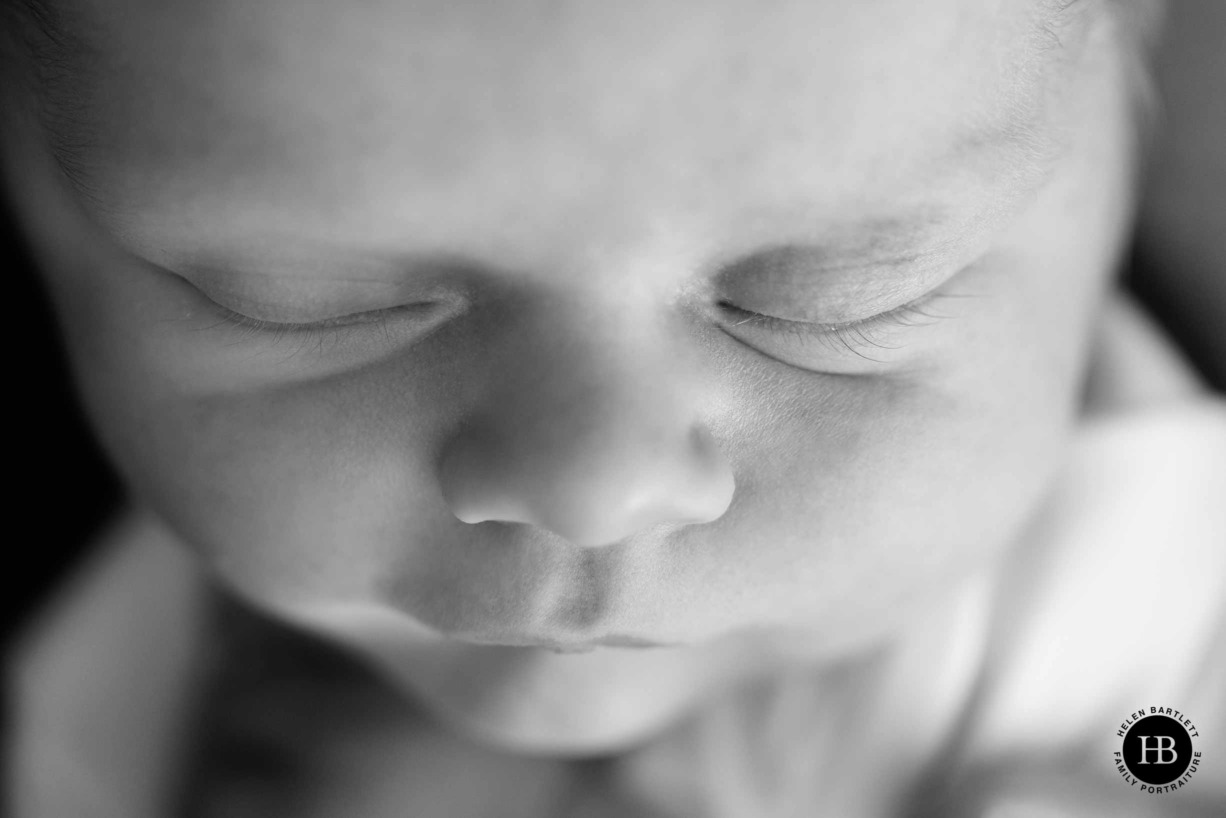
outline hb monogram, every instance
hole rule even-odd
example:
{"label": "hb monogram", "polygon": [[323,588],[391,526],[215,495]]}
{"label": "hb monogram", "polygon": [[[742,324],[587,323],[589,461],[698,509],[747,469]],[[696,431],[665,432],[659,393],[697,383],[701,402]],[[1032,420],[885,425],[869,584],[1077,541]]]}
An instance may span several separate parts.
{"label": "hb monogram", "polygon": [[[1150,747],[1148,743],[1151,736],[1137,736],[1141,744],[1141,757],[1140,764],[1150,764],[1149,757],[1150,752],[1156,752],[1158,759],[1151,763],[1160,764],[1172,764],[1178,759],[1178,754],[1175,748],[1175,739],[1170,736],[1153,736],[1157,746]],[[1169,753],[1169,758],[1164,757]]]}

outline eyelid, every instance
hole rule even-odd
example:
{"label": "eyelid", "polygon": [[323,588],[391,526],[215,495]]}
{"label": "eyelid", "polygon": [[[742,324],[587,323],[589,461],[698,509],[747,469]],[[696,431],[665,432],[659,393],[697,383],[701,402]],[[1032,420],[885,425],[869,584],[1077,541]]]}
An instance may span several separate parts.
{"label": "eyelid", "polygon": [[313,351],[320,356],[344,355],[357,351],[364,356],[418,342],[464,313],[469,302],[452,299],[441,299],[437,301],[418,301],[390,307],[351,313],[310,322],[276,322],[250,316],[207,299],[212,307],[211,313],[220,320],[203,329],[219,329],[230,338],[229,344],[255,344],[258,349],[289,347],[288,357],[294,357],[303,352]]}
{"label": "eyelid", "polygon": [[874,332],[888,326],[913,326],[947,317],[926,311],[931,302],[949,295],[935,289],[911,301],[875,315],[843,323],[813,323],[780,318],[744,309],[727,300],[716,302],[719,309],[738,318],[732,325],[755,324],[776,332],[787,333],[807,341],[812,340],[839,347],[839,351],[850,351],[867,358],[862,351],[866,348],[891,348],[873,337]]}
{"label": "eyelid", "polygon": [[792,326],[798,331],[817,334],[848,331],[882,322],[899,322],[917,315],[935,319],[942,316],[925,315],[921,311],[930,302],[942,296],[939,292],[933,291],[924,294],[914,300],[877,314],[863,318],[845,322],[820,323],[781,318],[745,309],[726,299],[720,300],[717,304],[720,308],[742,316],[743,320],[735,323],[756,323],[767,322],[775,326]]}
{"label": "eyelid", "polygon": [[239,312],[220,304],[213,302],[221,317],[228,322],[252,330],[282,333],[298,333],[354,327],[369,324],[383,323],[394,314],[407,312],[437,305],[433,302],[418,302],[373,310],[351,313],[309,322],[281,322],[253,317]]}
{"label": "eyelid", "polygon": [[[226,279],[203,280],[163,267],[164,272],[185,283],[223,323],[244,328],[250,332],[263,331],[284,335],[355,328],[365,325],[383,323],[400,313],[418,313],[422,316],[440,317],[457,315],[472,305],[473,295],[470,287],[455,283],[423,282],[398,292],[388,290],[386,281],[371,282],[385,285],[381,290],[367,294],[307,294],[287,291],[276,296],[256,296],[240,287],[228,285]],[[300,321],[261,317],[261,313],[283,314],[298,312],[322,314],[322,318]],[[369,303],[374,297],[387,306],[379,306]]]}

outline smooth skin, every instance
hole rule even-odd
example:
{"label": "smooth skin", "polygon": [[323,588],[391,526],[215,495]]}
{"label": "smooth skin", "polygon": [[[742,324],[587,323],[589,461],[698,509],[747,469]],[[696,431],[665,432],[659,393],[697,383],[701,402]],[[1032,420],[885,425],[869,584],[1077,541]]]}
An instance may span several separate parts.
{"label": "smooth skin", "polygon": [[65,0],[92,50],[52,120],[58,165],[34,117],[6,133],[4,154],[23,227],[50,282],[91,420],[140,501],[159,515],[224,586],[264,612],[353,645],[427,708],[499,748],[578,754],[622,749],[652,736],[729,680],[799,661],[827,664],[886,640],[1025,537],[1074,425],[1092,325],[1130,221],[1133,152],[1127,37],[1106,5],[1085,2],[1060,14],[1033,0],[904,2],[348,3]]}

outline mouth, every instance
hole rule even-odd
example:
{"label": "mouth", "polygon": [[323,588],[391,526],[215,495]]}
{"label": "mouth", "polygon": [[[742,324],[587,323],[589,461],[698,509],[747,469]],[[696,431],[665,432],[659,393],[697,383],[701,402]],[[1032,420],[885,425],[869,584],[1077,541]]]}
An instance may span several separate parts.
{"label": "mouth", "polygon": [[559,654],[589,653],[599,648],[615,648],[641,650],[645,649],[677,647],[673,644],[634,636],[616,634],[588,639],[572,640],[541,638],[519,638],[509,637],[490,638],[468,637],[461,640],[474,644],[493,647],[534,648],[547,650]]}

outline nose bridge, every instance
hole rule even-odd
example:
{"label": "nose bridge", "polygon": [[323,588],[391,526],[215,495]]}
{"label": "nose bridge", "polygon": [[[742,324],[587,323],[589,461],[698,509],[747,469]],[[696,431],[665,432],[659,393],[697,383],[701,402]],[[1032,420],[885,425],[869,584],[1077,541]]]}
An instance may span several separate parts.
{"label": "nose bridge", "polygon": [[515,333],[516,339],[503,345],[484,404],[446,448],[439,474],[454,515],[466,522],[517,522],[545,527],[578,545],[599,545],[622,539],[645,527],[663,523],[694,523],[715,519],[725,511],[733,492],[731,471],[700,419],[702,399],[684,345],[672,342],[664,331],[618,326],[616,321],[587,319]]}
{"label": "nose bridge", "polygon": [[520,363],[529,363],[533,377],[522,383],[512,376],[503,380],[500,391],[504,405],[520,407],[519,428],[533,433],[513,435],[525,444],[547,444],[547,448],[570,449],[578,456],[592,449],[626,447],[634,448],[665,445],[681,426],[695,422],[696,405],[691,393],[690,374],[662,359],[666,341],[660,337],[646,337],[587,324],[563,339],[551,338],[524,351]]}

